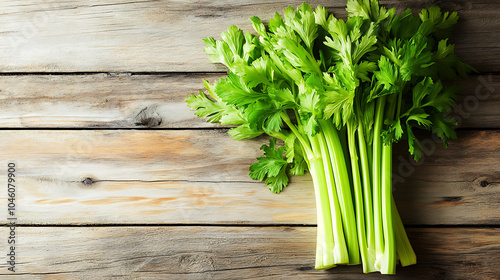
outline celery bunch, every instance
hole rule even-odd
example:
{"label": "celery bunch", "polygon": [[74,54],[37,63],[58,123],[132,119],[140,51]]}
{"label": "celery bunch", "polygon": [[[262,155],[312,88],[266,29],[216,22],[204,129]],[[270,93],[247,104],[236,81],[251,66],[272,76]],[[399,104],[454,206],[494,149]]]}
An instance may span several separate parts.
{"label": "celery bunch", "polygon": [[[250,168],[250,177],[265,182],[272,192],[279,193],[289,183],[289,175],[302,175],[308,171],[313,179],[317,209],[317,236],[316,269],[327,269],[339,264],[362,264],[364,273],[379,271],[384,274],[394,274],[397,260],[404,266],[416,263],[416,257],[405,232],[392,195],[392,144],[402,139],[407,139],[410,153],[418,160],[423,149],[414,135],[414,129],[426,129],[440,137],[446,146],[448,139],[457,137],[452,127],[457,123],[446,115],[453,105],[457,88],[443,85],[442,81],[463,76],[472,69],[454,55],[454,46],[447,43],[447,39],[458,18],[456,13],[444,13],[436,6],[423,10],[415,17],[410,9],[396,15],[395,10],[380,7],[377,0],[349,0],[347,4],[348,20],[337,19],[320,5],[314,10],[306,2],[296,9],[288,7],[282,16],[277,13],[265,26],[258,17],[251,17],[257,36],[232,26],[222,34],[222,40],[204,39],[211,62],[224,64],[229,70],[226,78],[212,84],[204,80],[207,92],[189,96],[186,101],[199,117],[208,117],[208,121],[235,126],[227,132],[236,140],[249,139],[264,134],[271,136],[270,144],[262,146],[264,153]],[[283,141],[283,145],[277,145],[277,139]]]}

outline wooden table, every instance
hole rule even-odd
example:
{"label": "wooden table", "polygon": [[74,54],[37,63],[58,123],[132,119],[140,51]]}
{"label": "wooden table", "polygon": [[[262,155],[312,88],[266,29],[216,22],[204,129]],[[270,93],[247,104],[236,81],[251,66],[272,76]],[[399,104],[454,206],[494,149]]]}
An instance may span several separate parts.
{"label": "wooden table", "polygon": [[[202,88],[202,77],[212,81],[225,75],[223,66],[208,64],[201,39],[210,36],[216,37],[231,24],[251,31],[250,16],[257,15],[266,20],[289,5],[298,6],[302,1],[271,2],[267,1],[126,1],[122,0],[58,1],[23,0],[0,2],[0,100],[0,151],[2,184],[6,187],[8,162],[16,163],[16,273],[9,271],[7,261],[0,261],[2,279],[235,279],[245,278],[304,279],[388,279],[378,274],[362,275],[360,266],[336,268],[326,272],[314,270],[315,230],[315,207],[310,176],[296,177],[281,195],[271,194],[263,184],[248,179],[247,168],[260,154],[259,147],[266,139],[235,142],[227,135],[225,128],[205,123],[188,110],[182,99]],[[455,33],[456,52],[481,72],[460,83],[464,88],[454,115],[460,118],[459,139],[444,149],[427,139],[431,149],[421,165],[411,164],[403,147],[394,156],[395,173],[400,174],[395,189],[397,203],[418,257],[418,265],[398,269],[397,279],[499,279],[500,171],[500,36],[500,1],[416,1],[380,1],[392,7],[420,9],[433,2],[448,10],[457,10],[462,19]],[[340,17],[345,17],[344,1],[310,1],[313,6],[321,4]],[[2,227],[0,253],[6,258],[10,228]],[[0,195],[3,224],[7,224],[7,188]]]}

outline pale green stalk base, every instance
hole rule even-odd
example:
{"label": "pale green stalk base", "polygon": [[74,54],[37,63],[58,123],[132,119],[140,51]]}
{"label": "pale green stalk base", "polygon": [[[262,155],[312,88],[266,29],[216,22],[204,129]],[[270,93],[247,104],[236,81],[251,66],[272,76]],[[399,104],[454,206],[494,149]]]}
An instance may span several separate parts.
{"label": "pale green stalk base", "polygon": [[356,130],[350,125],[348,125],[348,145],[350,154],[351,166],[355,198],[356,212],[356,217],[358,236],[359,245],[363,270],[364,273],[370,273],[378,270],[374,266],[375,260],[374,256],[369,254],[368,249],[367,238],[365,223],[365,212],[363,198],[364,198],[360,171],[358,153],[356,143],[356,135],[355,137]]}
{"label": "pale green stalk base", "polygon": [[374,223],[373,216],[374,218],[373,205],[373,194],[371,186],[371,169],[372,165],[371,163],[372,153],[369,153],[370,149],[367,148],[363,125],[360,118],[358,125],[358,139],[359,153],[361,160],[361,169],[363,177],[363,192],[365,216],[365,222],[367,246],[367,250],[368,268],[364,272],[366,273],[380,271],[375,266],[376,255],[375,250],[375,242]]}
{"label": "pale green stalk base", "polygon": [[380,272],[383,274],[396,274],[396,249],[395,234],[393,224],[392,181],[392,144],[383,146],[382,161],[382,213],[384,240],[384,252]]}
{"label": "pale green stalk base", "polygon": [[335,186],[334,177],[328,149],[323,135],[319,134],[314,137],[313,143],[319,146],[323,163],[324,170],[329,197],[330,207],[332,220],[332,226],[334,230],[334,242],[335,246],[334,251],[334,264],[349,264],[349,258],[348,249],[343,230],[340,206],[338,199],[338,195]]}
{"label": "pale green stalk base", "polygon": [[[342,226],[338,227],[338,218],[332,216],[327,179],[331,181],[330,176],[325,174],[325,169],[323,163],[323,157],[317,140],[312,138],[308,139],[304,138],[295,125],[291,121],[284,111],[281,116],[284,121],[298,138],[305,152],[310,174],[312,176],[316,202],[317,220],[317,239],[315,269],[328,269],[336,266],[336,259],[341,259],[344,251],[347,255],[347,250],[341,241],[334,243],[334,240],[343,239],[343,235]],[[333,209],[336,209],[335,204]]]}
{"label": "pale green stalk base", "polygon": [[373,201],[374,213],[373,219],[374,223],[375,255],[376,259],[375,266],[377,269],[381,269],[383,261],[384,249],[384,240],[382,214],[382,179],[381,177],[382,173],[381,169],[382,163],[382,146],[383,146],[381,134],[385,103],[385,97],[382,97],[377,100],[377,104],[374,128],[373,137],[373,154],[372,173]]}
{"label": "pale green stalk base", "polygon": [[321,158],[311,158],[309,161],[309,167],[313,182],[315,192],[317,216],[317,237],[316,260],[316,269],[327,269],[335,266],[333,254],[334,246],[332,219],[330,212],[330,206],[328,198],[328,191],[326,187],[326,183]]}
{"label": "pale green stalk base", "polygon": [[355,213],[353,203],[353,197],[351,193],[350,181],[342,146],[338,134],[331,121],[320,120],[319,123],[327,144],[331,163],[333,167],[333,172],[335,180],[335,186],[337,191],[342,217],[342,222],[349,255],[349,264],[353,265],[361,263],[357,233]]}
{"label": "pale green stalk base", "polygon": [[394,228],[395,232],[396,246],[396,252],[399,258],[400,263],[403,267],[416,264],[417,260],[416,255],[411,245],[405,230],[401,219],[395,204],[394,198],[392,198],[392,209]]}

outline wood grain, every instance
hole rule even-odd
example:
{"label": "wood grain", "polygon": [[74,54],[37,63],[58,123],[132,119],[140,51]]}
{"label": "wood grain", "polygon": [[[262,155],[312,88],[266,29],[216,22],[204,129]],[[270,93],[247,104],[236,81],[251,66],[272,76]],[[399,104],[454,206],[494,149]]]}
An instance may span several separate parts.
{"label": "wood grain", "polygon": [[[220,71],[224,69],[219,65],[211,65],[203,51],[202,39],[206,37],[217,37],[231,25],[236,25],[246,31],[251,31],[250,17],[256,15],[266,20],[272,17],[275,11],[281,12],[289,5],[295,7],[301,4],[303,0],[294,0],[283,2],[246,0],[237,2],[226,0],[189,2],[185,1],[127,1],[123,0],[61,1],[45,1],[28,0],[24,1],[1,1],[0,6],[0,24],[2,32],[0,38],[1,72],[130,72],[176,71],[191,72]],[[438,1],[417,0],[415,1],[380,1],[390,7],[397,7],[399,11],[408,8],[413,8],[417,11],[432,4],[437,4],[445,10],[458,11],[462,21],[455,33],[456,53],[482,72],[500,71],[500,52],[498,48],[500,21],[497,15],[500,10],[500,2],[484,0]],[[310,2],[313,6],[322,5],[329,8],[337,17],[346,17],[345,1],[316,0]]]}
{"label": "wood grain", "polygon": [[[268,140],[262,138],[245,141],[234,141],[221,130],[131,130],[77,131],[3,130],[0,136],[0,165],[6,166],[9,160],[16,162],[18,172],[19,218],[23,224],[159,224],[200,224],[315,224],[315,204],[310,176],[292,177],[292,184],[280,195],[270,194],[265,185],[248,179],[248,167],[260,154],[259,147]],[[458,141],[453,141],[447,150],[432,145],[422,138],[429,147],[421,165],[417,166],[408,160],[403,143],[397,147],[393,162],[396,200],[405,223],[425,225],[499,224],[500,151],[500,130],[486,131],[460,131]],[[5,193],[0,195],[0,210],[6,205]]]}
{"label": "wood grain", "polygon": [[[127,75],[91,74],[93,75],[46,75],[0,76],[0,100],[4,109],[0,111],[0,127],[62,128],[186,128],[219,127],[219,125],[209,124],[198,118],[189,110],[184,101],[188,95],[203,89],[202,78],[214,81],[225,75],[221,74]],[[463,89],[452,114],[460,121],[460,128],[500,128],[500,115],[498,111],[500,104],[500,75],[478,75],[459,82]]]}
{"label": "wood grain", "polygon": [[[18,262],[16,274],[6,273],[5,264],[1,264],[0,276],[9,275],[10,279],[232,279],[369,279],[387,279],[387,277],[376,273],[362,275],[360,266],[340,266],[327,271],[314,270],[315,227],[191,227],[35,227],[18,227],[17,233],[20,243],[17,247]],[[418,265],[402,268],[397,266],[397,275],[392,279],[496,279],[499,273],[500,249],[498,242],[499,230],[494,228],[474,229],[462,228],[408,229],[410,238],[418,256]],[[1,236],[7,236],[7,228],[1,228]]]}
{"label": "wood grain", "polygon": [[0,76],[1,92],[0,99],[5,109],[0,112],[0,127],[52,127],[87,128],[147,128],[151,127],[172,128],[215,127],[197,118],[189,109],[184,100],[190,93],[196,93],[203,88],[202,80],[203,76],[215,81],[217,75],[121,75],[94,74],[90,75],[56,75]]}

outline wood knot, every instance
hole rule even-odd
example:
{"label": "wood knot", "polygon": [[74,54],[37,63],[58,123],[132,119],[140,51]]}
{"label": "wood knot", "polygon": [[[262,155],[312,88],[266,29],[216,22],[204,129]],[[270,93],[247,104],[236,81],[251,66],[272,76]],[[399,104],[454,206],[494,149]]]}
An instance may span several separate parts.
{"label": "wood knot", "polygon": [[443,201],[450,202],[457,202],[462,200],[462,196],[452,196],[450,197],[442,197]]}
{"label": "wood knot", "polygon": [[216,270],[214,258],[213,254],[201,253],[196,253],[194,254],[185,254],[180,256],[179,261],[179,267],[183,273],[197,273]]}
{"label": "wood knot", "polygon": [[491,183],[487,182],[489,181],[484,180],[480,181],[480,183],[479,183],[481,187],[485,188],[486,187]]}
{"label": "wood knot", "polygon": [[92,185],[95,181],[90,178],[87,178],[83,180],[82,183],[87,186],[88,186]]}
{"label": "wood knot", "polygon": [[491,185],[491,178],[490,178],[486,176],[481,176],[479,177],[474,179],[472,183],[473,183],[474,186],[478,187],[485,188]]}
{"label": "wood knot", "polygon": [[157,111],[157,107],[155,106],[150,106],[141,110],[134,118],[134,124],[138,126],[144,126],[149,128],[154,127],[160,126],[161,125],[163,121],[161,117]]}

